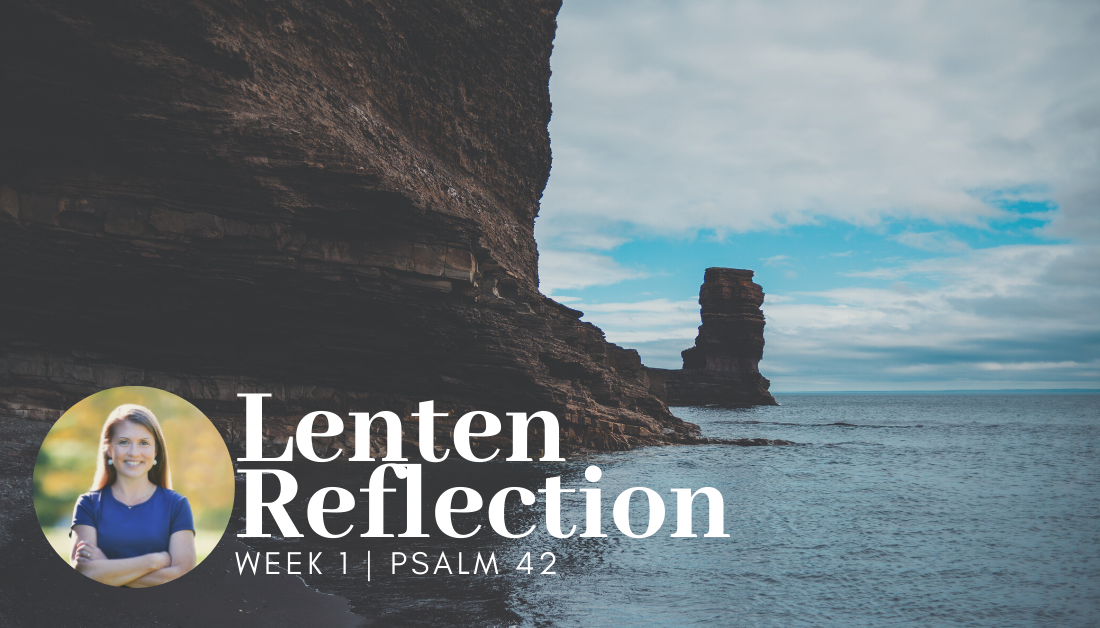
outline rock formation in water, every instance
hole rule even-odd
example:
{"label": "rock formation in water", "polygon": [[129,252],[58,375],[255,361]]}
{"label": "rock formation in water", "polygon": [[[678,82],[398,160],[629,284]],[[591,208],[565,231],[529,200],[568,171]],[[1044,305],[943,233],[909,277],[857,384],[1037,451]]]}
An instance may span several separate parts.
{"label": "rock formation in water", "polygon": [[777,405],[769,391],[769,381],[759,373],[758,364],[763,355],[765,319],[761,310],[764,294],[760,286],[752,281],[753,271],[713,267],[706,269],[699,297],[702,323],[694,346],[682,352],[683,370],[647,369],[652,389],[671,406],[717,405],[731,407],[741,407],[757,405]]}
{"label": "rock formation in water", "polygon": [[[431,399],[453,416],[437,423],[437,442],[448,443],[455,418],[469,409],[505,412],[550,410],[561,419],[564,445],[609,450],[665,442],[695,442],[698,429],[674,417],[650,388],[637,353],[612,345],[576,312],[539,294],[533,223],[550,167],[548,77],[558,2],[449,1],[288,4],[255,2],[15,0],[0,8],[3,74],[0,149],[0,418],[49,422],[82,397],[118,385],[148,385],[175,392],[208,413],[230,444],[243,442],[243,407],[238,392],[273,392],[265,411],[268,444],[280,444],[305,412],[395,411],[408,417],[420,401]],[[354,448],[348,431],[328,446]],[[416,423],[408,422],[405,437],[416,439]],[[488,443],[507,448],[507,433]]]}

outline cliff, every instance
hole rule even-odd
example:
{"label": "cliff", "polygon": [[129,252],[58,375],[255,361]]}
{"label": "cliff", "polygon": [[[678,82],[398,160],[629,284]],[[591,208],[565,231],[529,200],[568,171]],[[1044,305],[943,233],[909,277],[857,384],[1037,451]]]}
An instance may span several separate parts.
{"label": "cliff", "polygon": [[[121,3],[17,0],[0,8],[4,110],[0,140],[0,418],[49,423],[81,397],[119,385],[152,385],[181,395],[208,414],[232,446],[243,440],[243,391],[274,393],[266,412],[269,444],[282,443],[304,413],[321,409],[337,412],[392,410],[407,416],[424,399],[457,414],[473,408],[495,412],[550,410],[562,421],[564,446],[611,450],[664,442],[696,442],[697,427],[674,418],[649,386],[637,354],[606,343],[601,331],[539,293],[533,224],[550,166],[548,77],[558,2],[480,2],[268,4],[248,0]],[[438,437],[449,443],[450,426],[441,420]],[[354,445],[348,433],[331,447]],[[405,437],[418,437],[410,421]]]}
{"label": "cliff", "polygon": [[770,382],[759,373],[758,365],[763,356],[765,319],[761,310],[764,294],[760,286],[752,281],[753,271],[714,267],[706,269],[699,297],[702,323],[694,346],[682,352],[683,370],[647,369],[653,391],[671,406],[716,405],[734,407],[761,405],[778,405],[768,391]]}

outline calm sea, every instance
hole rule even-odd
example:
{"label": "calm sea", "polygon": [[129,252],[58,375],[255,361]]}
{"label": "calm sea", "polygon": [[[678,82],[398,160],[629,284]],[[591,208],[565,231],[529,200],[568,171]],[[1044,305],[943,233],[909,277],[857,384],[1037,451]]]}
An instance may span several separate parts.
{"label": "calm sea", "polygon": [[[354,610],[385,625],[658,626],[1100,626],[1100,394],[809,394],[776,396],[781,406],[736,410],[677,408],[675,414],[700,425],[705,435],[731,438],[760,437],[801,442],[791,447],[661,447],[571,459],[564,465],[528,465],[521,477],[510,464],[469,465],[444,473],[442,464],[424,467],[436,490],[461,483],[478,488],[487,502],[498,486],[540,487],[545,476],[561,474],[563,487],[603,489],[603,538],[552,539],[542,524],[542,506],[510,507],[509,525],[517,531],[537,522],[538,530],[526,539],[504,540],[490,531],[481,515],[459,525],[486,524],[483,531],[468,541],[449,541],[435,531],[431,539],[383,544],[365,539],[322,543],[266,541],[261,549],[329,549],[350,554],[348,573],[305,577],[310,586],[348,598]],[[725,497],[727,538],[669,538],[676,524],[672,487],[717,487]],[[663,530],[646,540],[624,537],[614,526],[611,509],[615,495],[633,486],[650,487],[666,497],[667,513]],[[433,570],[442,551],[454,569],[457,552],[463,551],[466,571],[476,551],[497,553],[500,576],[390,574],[389,551],[425,551]],[[583,500],[569,497],[564,519],[583,530]],[[589,463],[600,466],[604,477],[593,486],[582,475]],[[365,469],[339,482],[347,487],[367,486]],[[365,503],[345,520],[365,530]],[[545,551],[554,553],[556,575],[542,575]],[[641,532],[647,523],[637,495],[634,529]],[[529,550],[534,572],[515,571],[516,564]],[[330,476],[303,482],[302,490],[335,483]],[[366,580],[365,550],[372,550],[372,579]],[[694,521],[697,534],[706,529],[701,507]]]}

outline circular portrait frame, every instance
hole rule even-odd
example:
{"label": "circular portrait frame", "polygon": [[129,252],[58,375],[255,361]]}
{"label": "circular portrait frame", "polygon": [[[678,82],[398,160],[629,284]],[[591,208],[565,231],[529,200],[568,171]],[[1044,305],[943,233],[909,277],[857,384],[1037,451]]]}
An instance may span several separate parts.
{"label": "circular portrait frame", "polygon": [[192,404],[174,394],[156,388],[131,386],[103,390],[78,402],[58,419],[42,442],[33,473],[33,505],[44,534],[59,556],[86,577],[106,585],[140,588],[162,584],[182,577],[210,554],[223,535],[231,517],[235,490],[232,460],[220,433],[204,414]]}

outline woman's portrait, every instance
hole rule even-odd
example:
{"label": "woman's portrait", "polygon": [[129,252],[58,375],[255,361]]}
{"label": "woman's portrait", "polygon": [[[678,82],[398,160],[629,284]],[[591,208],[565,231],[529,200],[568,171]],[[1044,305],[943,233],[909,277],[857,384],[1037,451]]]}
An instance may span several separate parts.
{"label": "woman's portrait", "polygon": [[184,575],[212,550],[227,524],[233,500],[233,470],[225,445],[214,426],[193,406],[177,396],[153,388],[127,387],[105,390],[77,404],[58,420],[41,447],[34,476],[36,510],[48,540],[76,571],[100,583],[118,587],[142,588],[167,583]]}

